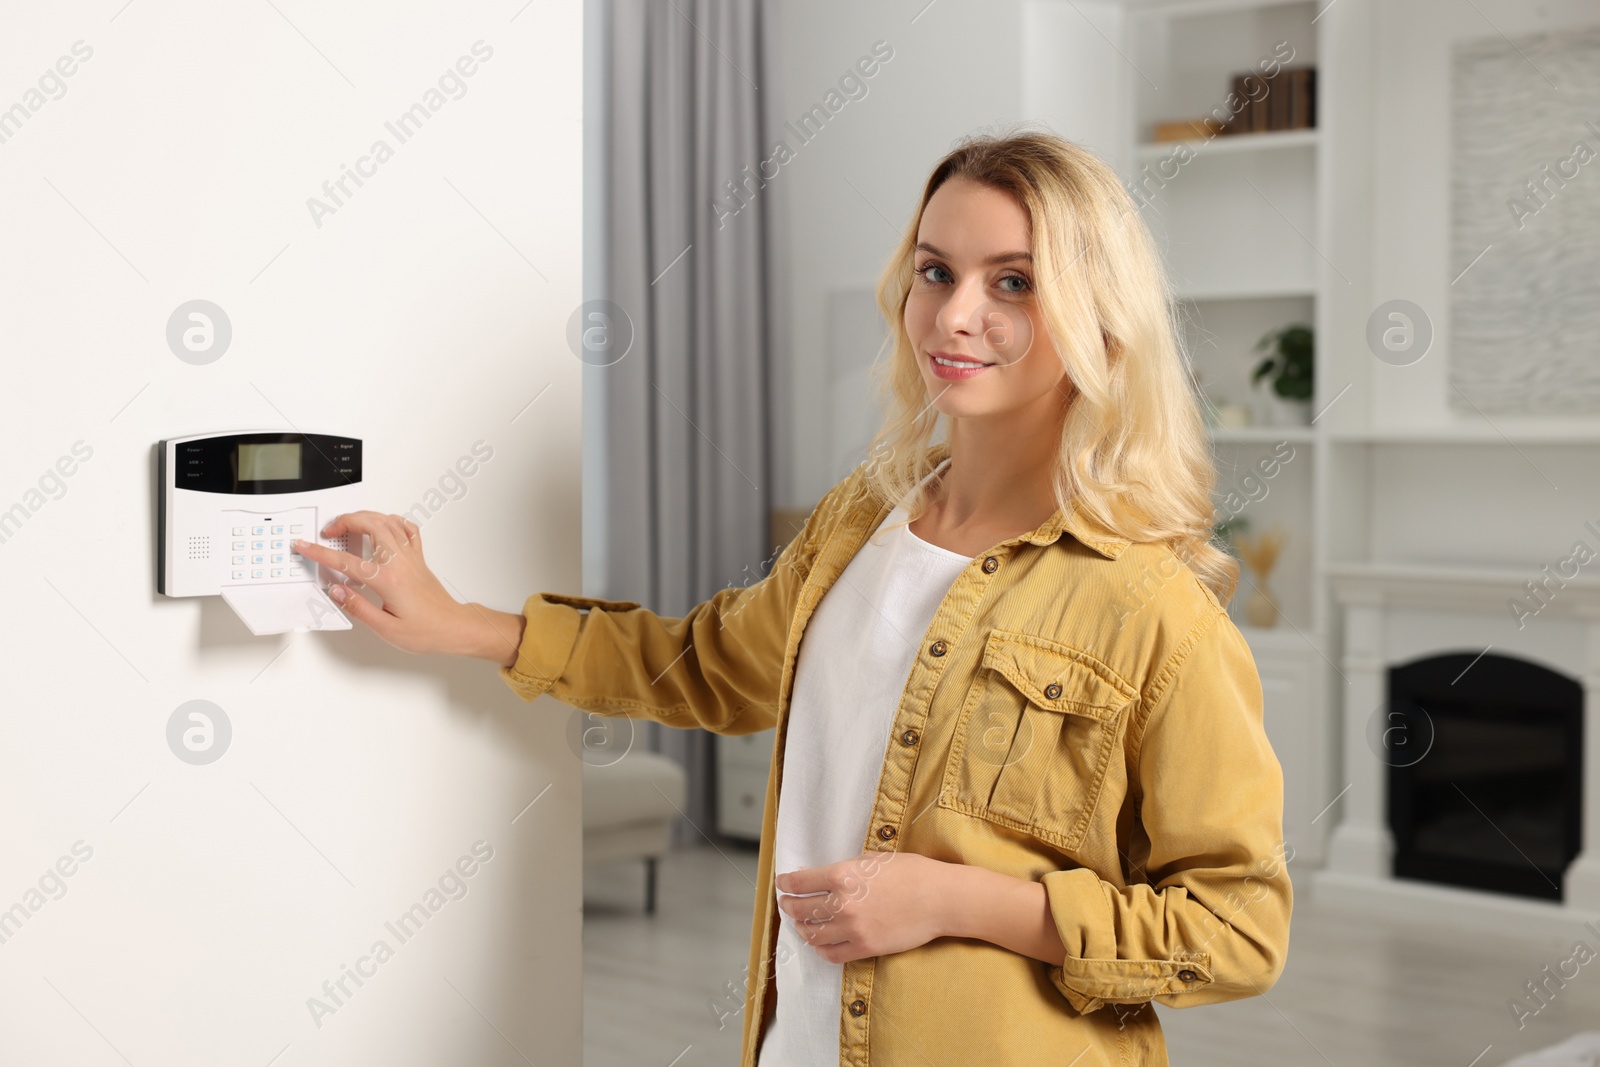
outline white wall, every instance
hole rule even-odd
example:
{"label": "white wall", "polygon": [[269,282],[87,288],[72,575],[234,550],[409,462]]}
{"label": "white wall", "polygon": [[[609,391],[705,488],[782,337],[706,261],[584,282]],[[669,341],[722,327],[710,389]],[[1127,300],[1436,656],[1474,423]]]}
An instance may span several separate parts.
{"label": "white wall", "polygon": [[[1372,204],[1364,235],[1370,242],[1370,261],[1347,273],[1372,280],[1333,325],[1331,344],[1341,346],[1344,359],[1329,368],[1355,383],[1341,417],[1352,424],[1399,435],[1450,432],[1483,435],[1481,443],[1381,444],[1343,451],[1363,521],[1339,523],[1330,542],[1333,558],[1514,567],[1537,579],[1547,562],[1567,558],[1576,539],[1588,540],[1597,485],[1591,437],[1572,443],[1534,444],[1538,434],[1594,433],[1600,419],[1489,413],[1486,417],[1451,406],[1451,281],[1463,268],[1451,260],[1451,53],[1458,44],[1581,28],[1600,23],[1600,7],[1591,0],[1557,0],[1531,5],[1509,0],[1478,0],[1475,6],[1439,0],[1414,0],[1405,4],[1374,4],[1371,49]],[[1426,311],[1434,329],[1433,346],[1419,362],[1398,368],[1369,357],[1362,335],[1369,310],[1396,298],[1414,301]],[[1528,159],[1530,174],[1544,160]]]}
{"label": "white wall", "polygon": [[[28,518],[0,547],[0,738],[0,910],[22,903],[28,918],[0,944],[0,1062],[96,1064],[507,1064],[581,1061],[579,762],[566,743],[567,708],[519,703],[483,661],[406,657],[364,630],[253,638],[220,600],[170,600],[155,593],[153,442],[177,434],[280,426],[364,437],[369,507],[401,513],[442,487],[423,530],[429,561],[462,598],[516,611],[528,591],[579,588],[579,363],[563,340],[581,285],[581,4],[394,5],[107,0],[87,5],[10,5],[0,18],[0,110],[22,101],[61,57],[92,50],[0,146],[0,192],[8,211],[0,264],[5,382],[0,511],[22,503]],[[207,367],[178,361],[164,340],[171,310],[194,297],[217,302],[233,323],[232,347]],[[221,705],[233,726],[228,752],[208,767],[181,763],[164,739],[172,710],[197,697]],[[480,40],[494,51],[406,144],[384,130]],[[385,929],[479,841],[494,852],[408,942]],[[383,137],[395,154],[318,227],[305,202]],[[382,939],[394,953],[318,1027],[306,1002]],[[494,456],[451,492],[450,471],[482,440]],[[47,473],[77,445],[91,454],[58,482]]]}
{"label": "white wall", "polygon": [[1123,175],[1131,172],[1132,99],[1125,89],[1138,75],[1113,42],[1122,41],[1126,20],[1119,0],[1022,0],[1022,112],[1028,119],[1044,123],[1062,136],[1085,145]]}
{"label": "white wall", "polygon": [[[1600,21],[1600,6],[1590,0],[1547,0],[1533,5],[1519,0],[1478,0],[1470,5],[1451,0],[1412,0],[1379,4],[1373,45],[1375,60],[1373,267],[1372,307],[1397,297],[1417,302],[1429,316],[1435,331],[1433,348],[1420,362],[1400,368],[1372,362],[1372,422],[1376,428],[1485,428],[1483,417],[1449,407],[1450,283],[1463,269],[1450,261],[1450,189],[1451,145],[1450,56],[1456,44],[1477,39],[1512,38],[1594,25]],[[1510,433],[1523,426],[1593,428],[1599,419],[1520,418],[1495,414],[1492,425]],[[1528,160],[1530,174],[1543,160]]]}
{"label": "white wall", "polygon": [[[935,0],[907,0],[869,5],[825,0],[782,8],[777,28],[784,52],[777,73],[781,119],[793,119],[819,103],[851,65],[881,39],[894,53],[866,83],[868,94],[847,104],[810,144],[790,138],[797,157],[781,170],[782,190],[773,202],[783,204],[789,323],[781,338],[787,385],[788,478],[779,495],[795,506],[810,506],[862,456],[842,457],[877,426],[877,416],[866,414],[865,383],[857,363],[870,363],[877,353],[870,343],[845,352],[829,341],[830,292],[874,287],[935,163],[966,134],[998,131],[1019,123],[1041,126],[1084,143],[1120,167],[1126,152],[1127,107],[1122,60],[1112,42],[1121,34],[1122,14],[1115,0]],[[864,308],[859,291],[832,298],[832,306],[843,309],[842,333],[852,331]]]}
{"label": "white wall", "polygon": [[[783,6],[775,31],[783,45],[783,62],[776,74],[784,118],[795,119],[821,101],[881,39],[894,53],[866,83],[867,95],[846,104],[809,144],[787,137],[797,156],[779,172],[787,205],[789,329],[785,338],[790,409],[790,484],[780,490],[795,506],[812,506],[849,468],[834,463],[830,368],[843,356],[828,351],[828,292],[835,287],[874,286],[917,202],[929,171],[960,137],[981,127],[1013,123],[1022,118],[1019,64],[1021,22],[1020,1],[945,0],[863,4],[837,0]],[[869,364],[876,352],[867,348],[858,357]]]}

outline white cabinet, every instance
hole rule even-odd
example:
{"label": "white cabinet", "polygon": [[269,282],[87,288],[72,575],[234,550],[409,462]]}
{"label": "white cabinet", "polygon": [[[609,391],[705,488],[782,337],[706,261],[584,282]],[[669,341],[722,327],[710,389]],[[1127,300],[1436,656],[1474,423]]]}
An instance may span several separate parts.
{"label": "white cabinet", "polygon": [[1283,830],[1291,856],[1301,860],[1300,869],[1321,864],[1325,832],[1335,817],[1318,818],[1332,796],[1332,755],[1336,751],[1328,734],[1328,719],[1324,709],[1323,673],[1318,652],[1293,631],[1264,630],[1240,626],[1256,661],[1263,693],[1265,731],[1283,770],[1284,788]]}
{"label": "white cabinet", "polygon": [[718,735],[717,740],[717,828],[722,834],[756,840],[760,838],[766,793],[775,738],[775,728],[748,735]]}

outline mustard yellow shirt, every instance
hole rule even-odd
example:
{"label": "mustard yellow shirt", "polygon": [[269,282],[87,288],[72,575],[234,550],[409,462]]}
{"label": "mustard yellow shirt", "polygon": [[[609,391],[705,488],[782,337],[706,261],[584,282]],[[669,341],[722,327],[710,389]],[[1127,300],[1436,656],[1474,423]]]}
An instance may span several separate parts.
{"label": "mustard yellow shirt", "polygon": [[[862,851],[909,851],[1041,882],[1066,956],[1055,966],[975,938],[939,937],[916,949],[846,963],[839,1003],[840,1067],[995,1064],[1022,1067],[1162,1067],[1169,1062],[1153,1003],[1188,1008],[1267,991],[1285,966],[1293,901],[1282,829],[1283,775],[1263,729],[1262,690],[1250,648],[1215,596],[1164,544],[1128,542],[1060,508],[1036,530],[1002,541],[973,559],[951,586],[925,634],[896,713]],[[745,999],[740,1067],[752,1067],[776,997],[774,957],[779,920],[771,858],[796,653],[812,610],[890,508],[869,495],[860,466],[830,490],[760,582],[723,589],[681,618],[662,618],[634,602],[540,592],[525,601],[527,625],[516,663],[500,675],[526,701],[546,693],[575,708],[734,735],[777,729],[765,805]],[[928,449],[933,464],[950,454],[943,442]]]}

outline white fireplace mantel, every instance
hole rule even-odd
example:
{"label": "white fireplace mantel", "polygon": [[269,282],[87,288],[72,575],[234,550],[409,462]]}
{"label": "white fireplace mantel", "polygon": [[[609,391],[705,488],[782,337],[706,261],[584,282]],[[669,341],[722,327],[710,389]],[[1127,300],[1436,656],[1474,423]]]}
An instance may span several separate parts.
{"label": "white fireplace mantel", "polygon": [[1499,611],[1513,624],[1516,618],[1506,602],[1529,600],[1528,583],[1549,582],[1547,599],[1535,613],[1535,619],[1554,617],[1600,618],[1600,558],[1569,578],[1562,577],[1559,562],[1543,567],[1516,568],[1414,563],[1334,563],[1326,568],[1334,596],[1340,604],[1378,604]]}
{"label": "white fireplace mantel", "polygon": [[[1342,698],[1339,712],[1344,791],[1337,809],[1342,815],[1330,838],[1326,864],[1312,883],[1317,896],[1366,908],[1385,901],[1398,911],[1481,919],[1485,910],[1552,930],[1600,917],[1600,575],[1600,560],[1571,578],[1562,578],[1560,564],[1522,569],[1436,564],[1332,564],[1327,570],[1333,597],[1343,610]],[[1582,849],[1565,874],[1561,904],[1392,878],[1393,839],[1385,815],[1386,764],[1368,743],[1369,718],[1387,703],[1387,668],[1426,654],[1492,651],[1541,663],[1576,678],[1582,686],[1584,723]],[[1520,619],[1511,602],[1525,605]]]}

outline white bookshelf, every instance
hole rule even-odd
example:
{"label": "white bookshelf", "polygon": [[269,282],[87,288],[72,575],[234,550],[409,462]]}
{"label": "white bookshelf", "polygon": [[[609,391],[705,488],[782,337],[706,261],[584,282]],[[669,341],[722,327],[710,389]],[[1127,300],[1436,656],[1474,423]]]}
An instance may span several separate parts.
{"label": "white bookshelf", "polygon": [[1171,157],[1175,149],[1181,147],[1197,154],[1201,152],[1226,155],[1233,154],[1264,153],[1292,149],[1315,148],[1319,142],[1318,131],[1314,129],[1217,136],[1213,138],[1166,142],[1144,142],[1137,146],[1135,156],[1141,163]]}
{"label": "white bookshelf", "polygon": [[1316,295],[1314,289],[1304,284],[1282,283],[1281,284],[1253,287],[1221,285],[1211,288],[1199,288],[1191,286],[1176,286],[1177,296],[1187,302],[1242,301],[1299,298],[1311,299]]}
{"label": "white bookshelf", "polygon": [[[1600,418],[1487,413],[1452,403],[1450,285],[1460,268],[1448,260],[1451,157],[1442,144],[1408,156],[1416,130],[1447,131],[1451,118],[1449,86],[1421,92],[1458,43],[1484,35],[1481,12],[1422,17],[1373,0],[1190,0],[1182,3],[1123,0],[1120,46],[1129,62],[1118,94],[1127,130],[1116,151],[1127,180],[1170,159],[1179,143],[1192,157],[1145,210],[1173,275],[1196,369],[1210,389],[1235,402],[1255,338],[1296,314],[1313,325],[1316,341],[1315,426],[1216,428],[1211,435],[1221,477],[1257,450],[1288,441],[1312,460],[1281,475],[1303,479],[1292,493],[1269,494],[1259,506],[1267,525],[1280,516],[1306,548],[1279,566],[1305,596],[1303,613],[1285,592],[1286,624],[1264,631],[1240,625],[1256,656],[1266,698],[1268,730],[1286,773],[1285,833],[1310,867],[1322,867],[1314,890],[1390,884],[1362,847],[1363,833],[1383,838],[1382,796],[1360,725],[1382,700],[1383,649],[1457,641],[1475,611],[1517,598],[1575,554],[1575,544],[1600,545]],[[1199,118],[1226,95],[1229,72],[1242,72],[1283,36],[1317,69],[1317,129],[1163,144],[1150,142],[1155,121]],[[1374,309],[1397,297],[1415,301],[1433,318],[1433,347],[1414,365],[1395,367],[1368,349],[1365,332]],[[1541,615],[1537,636],[1524,634],[1508,612],[1496,643],[1554,663],[1583,664],[1578,637]],[[1549,615],[1592,613],[1600,581],[1589,568],[1575,578],[1562,569]],[[1503,33],[1531,32],[1534,17],[1499,8]],[[1450,895],[1431,886],[1416,898],[1436,907]],[[1416,603],[1390,615],[1391,600]]]}
{"label": "white bookshelf", "polygon": [[1317,434],[1313,426],[1286,426],[1252,425],[1241,427],[1212,427],[1209,432],[1214,443],[1235,443],[1270,444],[1282,441],[1310,444],[1315,441]]}
{"label": "white bookshelf", "polygon": [[1334,443],[1397,445],[1456,444],[1496,444],[1539,447],[1600,445],[1600,426],[1519,425],[1497,418],[1492,425],[1443,427],[1405,426],[1376,429],[1346,428],[1330,430],[1325,436]]}
{"label": "white bookshelf", "polygon": [[[1319,161],[1325,139],[1321,128],[1229,135],[1179,142],[1152,142],[1156,123],[1200,117],[1225,107],[1234,77],[1292,50],[1287,67],[1316,66],[1321,80],[1319,3],[1229,0],[1225,2],[1128,4],[1124,32],[1129,65],[1125,83],[1132,118],[1124,158],[1134,161],[1126,181],[1146,199],[1142,213],[1164,254],[1179,299],[1187,352],[1211,403],[1245,404],[1257,421],[1246,427],[1214,427],[1210,433],[1217,454],[1219,495],[1248,498],[1238,514],[1247,520],[1250,534],[1278,525],[1289,533],[1285,553],[1271,581],[1287,627],[1317,635],[1326,633],[1326,599],[1317,594],[1315,476],[1320,427],[1275,424],[1276,400],[1248,380],[1261,355],[1252,349],[1264,332],[1293,324],[1309,325],[1320,343],[1327,335],[1318,313],[1328,270],[1317,248],[1324,208]],[[1288,446],[1294,456],[1269,479],[1259,478],[1258,464]],[[1250,587],[1243,582],[1233,604],[1235,618]]]}
{"label": "white bookshelf", "polygon": [[[1319,384],[1309,407],[1314,415],[1330,395],[1322,367],[1329,355],[1329,287],[1349,285],[1324,256],[1331,225],[1327,89],[1330,81],[1324,36],[1338,21],[1319,2],[1224,0],[1153,4],[1126,0],[1122,47],[1129,59],[1123,87],[1130,124],[1118,155],[1129,163],[1124,181],[1146,200],[1141,212],[1161,248],[1178,298],[1186,351],[1210,404],[1245,404],[1257,417],[1248,427],[1211,427],[1219,516],[1242,515],[1252,536],[1277,526],[1289,536],[1269,586],[1282,615],[1276,626],[1262,629],[1247,625],[1242,610],[1253,589],[1246,570],[1229,611],[1251,645],[1262,680],[1269,736],[1285,769],[1285,836],[1311,866],[1323,859],[1325,826],[1311,823],[1333,794],[1334,731],[1330,727],[1331,630],[1320,533],[1327,510],[1326,420],[1310,425],[1277,425],[1267,383],[1255,390],[1248,379],[1261,356],[1252,348],[1265,332],[1294,324],[1309,325],[1315,337]],[[1226,135],[1180,142],[1152,142],[1156,122],[1199,118],[1225,105],[1234,74],[1255,70],[1260,59],[1282,56],[1282,40],[1295,52],[1284,67],[1315,66],[1318,72],[1317,129]],[[1260,463],[1287,454],[1270,478],[1260,476]]]}

